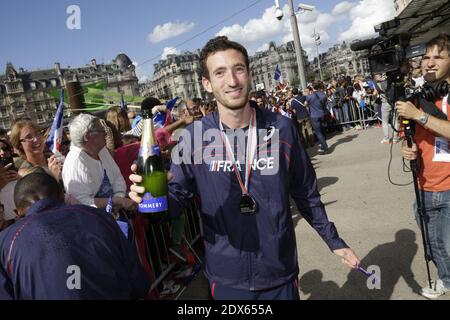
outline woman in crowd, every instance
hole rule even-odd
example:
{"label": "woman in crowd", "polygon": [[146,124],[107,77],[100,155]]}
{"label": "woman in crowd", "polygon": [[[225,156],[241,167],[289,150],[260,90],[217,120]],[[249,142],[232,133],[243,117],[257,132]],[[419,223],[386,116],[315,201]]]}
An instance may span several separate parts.
{"label": "woman in crowd", "polygon": [[17,121],[12,127],[11,132],[11,142],[13,146],[23,160],[18,170],[19,175],[22,176],[31,168],[36,167],[42,167],[48,173],[54,176],[57,180],[61,179],[62,164],[52,154],[48,159],[44,153],[46,146],[44,137],[41,133],[39,126],[29,119]]}
{"label": "woman in crowd", "polygon": [[106,116],[106,121],[107,121],[112,124],[117,131],[121,133],[131,130],[131,125],[129,120],[128,115],[126,110],[119,107],[112,107],[107,111]]}

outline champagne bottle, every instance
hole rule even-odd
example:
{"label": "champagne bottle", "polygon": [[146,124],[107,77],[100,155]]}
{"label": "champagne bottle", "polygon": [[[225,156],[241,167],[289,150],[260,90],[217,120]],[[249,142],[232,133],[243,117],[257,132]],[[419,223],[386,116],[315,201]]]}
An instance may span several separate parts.
{"label": "champagne bottle", "polygon": [[154,131],[153,118],[151,111],[151,106],[147,107],[143,105],[141,110],[143,125],[141,142],[139,154],[137,161],[138,169],[138,174],[143,177],[143,181],[141,185],[146,189],[142,197],[142,201],[139,205],[138,212],[152,223],[158,223],[168,215],[167,178],[159,148]]}

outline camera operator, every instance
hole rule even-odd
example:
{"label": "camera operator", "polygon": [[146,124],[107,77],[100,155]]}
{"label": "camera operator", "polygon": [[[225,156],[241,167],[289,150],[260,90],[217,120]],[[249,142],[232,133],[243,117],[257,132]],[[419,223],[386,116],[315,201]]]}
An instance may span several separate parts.
{"label": "camera operator", "polygon": [[[410,149],[404,141],[402,151],[405,160],[414,160],[418,157],[421,161],[418,171],[418,186],[422,194],[427,217],[425,225],[428,231],[432,260],[437,267],[439,279],[432,282],[432,288],[426,287],[422,289],[422,295],[428,298],[434,299],[444,294],[450,290],[450,156],[449,152],[450,128],[450,111],[448,105],[448,91],[445,97],[438,97],[439,93],[435,94],[436,98],[434,102],[435,106],[447,115],[447,120],[441,120],[422,111],[409,102],[396,102],[396,109],[401,117],[413,120],[417,122],[414,138],[415,143]],[[450,40],[448,35],[442,34],[427,42],[426,51],[421,63],[423,75],[433,73],[437,82],[446,81],[450,84]],[[419,219],[418,210],[415,210],[416,219]]]}

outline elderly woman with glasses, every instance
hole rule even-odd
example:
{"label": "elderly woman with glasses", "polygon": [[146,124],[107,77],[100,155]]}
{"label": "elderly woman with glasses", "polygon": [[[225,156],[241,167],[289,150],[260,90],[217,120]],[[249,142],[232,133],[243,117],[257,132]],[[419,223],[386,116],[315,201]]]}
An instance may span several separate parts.
{"label": "elderly woman with glasses", "polygon": [[126,184],[117,165],[105,146],[106,144],[105,137],[106,133],[104,128],[101,123],[99,118],[89,114],[79,114],[69,125],[69,129],[71,141],[71,145],[70,150],[65,160],[62,172],[63,181],[66,193],[73,197],[82,204],[102,208],[107,206],[109,198],[112,197],[114,209],[118,209],[123,208],[129,210],[135,209],[136,205],[130,200],[126,198]]}
{"label": "elderly woman with glasses", "polygon": [[22,159],[24,160],[18,169],[19,176],[23,176],[30,169],[34,167],[42,167],[48,173],[53,175],[57,180],[61,179],[62,164],[52,154],[48,159],[44,152],[45,146],[46,148],[45,140],[38,125],[31,120],[26,119],[17,121],[11,128],[11,143]]}

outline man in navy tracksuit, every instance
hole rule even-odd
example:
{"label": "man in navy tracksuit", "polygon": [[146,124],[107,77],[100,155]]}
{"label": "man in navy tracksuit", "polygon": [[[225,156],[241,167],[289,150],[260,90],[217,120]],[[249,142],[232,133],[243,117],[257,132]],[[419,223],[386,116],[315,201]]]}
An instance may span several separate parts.
{"label": "man in navy tracksuit", "polygon": [[110,215],[103,210],[80,205],[70,206],[64,205],[63,190],[56,180],[44,172],[34,172],[19,180],[15,188],[15,203],[21,215],[26,215],[14,224],[0,233],[0,300],[28,300],[117,299],[122,300],[144,298],[150,287],[149,279],[140,264],[135,250]]}
{"label": "man in navy tracksuit", "polygon": [[[218,299],[298,299],[297,279],[299,271],[294,227],[289,206],[289,194],[294,199],[302,215],[317,231],[332,251],[351,267],[356,267],[359,261],[354,253],[339,236],[335,227],[328,219],[318,191],[315,173],[292,121],[269,111],[251,107],[248,101],[250,90],[249,62],[247,52],[240,44],[230,41],[225,37],[217,37],[208,42],[200,56],[204,87],[208,92],[213,93],[217,101],[218,111],[189,126],[173,155],[173,164],[170,171],[173,177],[169,182],[170,198],[170,213],[175,215],[180,213],[195,192],[201,196],[201,216],[203,224],[205,247],[205,272],[210,284],[212,298]],[[141,201],[139,195],[144,191],[142,187],[132,185],[130,197],[137,202]],[[141,181],[141,176],[133,175],[129,178],[137,184]],[[234,143],[233,135],[245,136],[240,142]],[[215,139],[206,139],[212,135]],[[199,154],[202,160],[198,162]]]}

